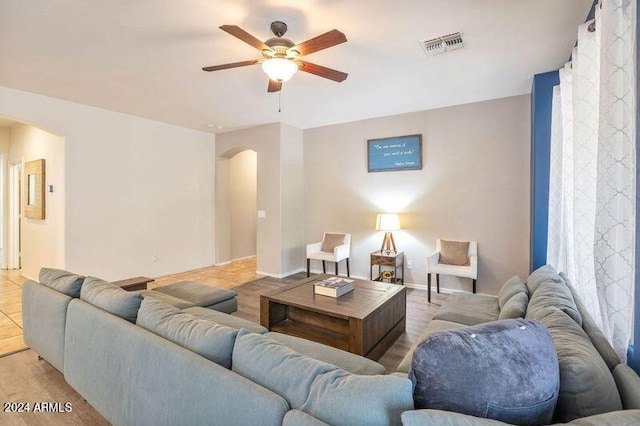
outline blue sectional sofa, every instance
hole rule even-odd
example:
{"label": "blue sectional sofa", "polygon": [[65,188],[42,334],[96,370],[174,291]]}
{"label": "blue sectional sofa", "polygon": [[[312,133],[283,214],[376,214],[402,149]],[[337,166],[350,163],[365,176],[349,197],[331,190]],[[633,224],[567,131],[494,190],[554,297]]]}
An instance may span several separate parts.
{"label": "blue sectional sofa", "polygon": [[[65,380],[108,420],[116,425],[214,425],[333,425],[504,424],[499,422],[449,411],[414,408],[413,382],[406,377],[411,368],[413,349],[395,372],[386,375],[380,364],[362,357],[302,339],[270,332],[259,325],[228,314],[200,307],[179,308],[145,293],[127,292],[101,280],[84,278],[64,271],[44,270],[39,282],[27,281],[23,288],[24,339],[29,346],[64,374]],[[550,285],[541,285],[547,281],[560,286],[565,304],[567,283],[553,271],[544,270],[528,279],[527,301],[522,312],[522,295],[517,303],[506,303],[516,292],[506,287],[497,297],[463,294],[452,295],[427,328],[421,340],[436,332],[444,332],[517,315],[535,316],[544,324],[543,306],[552,303]],[[616,387],[620,406],[612,410],[595,410],[590,405],[569,424],[635,424],[640,420],[640,396],[640,379],[632,371],[610,357],[609,353],[602,362]],[[587,319],[581,324],[597,351],[606,351],[604,343]],[[585,374],[582,386],[593,387],[597,379]],[[569,392],[560,371],[560,394]],[[562,358],[571,349],[562,348]],[[572,309],[563,305],[564,312]]]}
{"label": "blue sectional sofa", "polygon": [[179,309],[159,299],[103,284],[98,288],[85,289],[85,283],[78,298],[55,281],[74,281],[79,277],[62,271],[52,284],[27,281],[23,288],[24,336],[28,345],[63,373],[66,381],[109,421],[116,425],[199,425],[222,424],[226,425],[337,424],[343,423],[380,425],[401,424],[400,413],[413,409],[411,382],[405,378],[384,374],[384,367],[369,359],[302,339],[268,332],[262,326],[225,313],[199,307]]}

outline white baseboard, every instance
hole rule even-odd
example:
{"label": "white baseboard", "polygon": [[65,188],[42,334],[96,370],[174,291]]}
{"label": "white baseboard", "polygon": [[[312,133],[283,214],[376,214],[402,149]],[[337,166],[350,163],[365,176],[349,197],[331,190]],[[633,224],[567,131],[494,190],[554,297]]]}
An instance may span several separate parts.
{"label": "white baseboard", "polygon": [[256,271],[256,274],[261,275],[267,276],[275,278],[281,279],[300,272],[306,272],[306,268],[299,268],[292,271],[288,271],[280,274],[267,273],[267,272],[260,271]]}
{"label": "white baseboard", "polygon": [[408,288],[424,291],[427,291],[427,286],[423,284],[407,283],[404,285]]}
{"label": "white baseboard", "polygon": [[232,259],[227,261],[216,263],[212,266],[224,266],[229,264],[233,262],[247,259],[254,258],[257,256],[255,255],[249,255],[251,256],[246,256]]}
{"label": "white baseboard", "polygon": [[249,255],[251,256],[246,256],[238,258],[235,258],[230,261],[231,262],[233,262],[247,259],[256,258],[256,255]]}
{"label": "white baseboard", "polygon": [[31,277],[31,276],[24,273],[21,273],[21,276],[26,279],[38,282],[38,278]]}

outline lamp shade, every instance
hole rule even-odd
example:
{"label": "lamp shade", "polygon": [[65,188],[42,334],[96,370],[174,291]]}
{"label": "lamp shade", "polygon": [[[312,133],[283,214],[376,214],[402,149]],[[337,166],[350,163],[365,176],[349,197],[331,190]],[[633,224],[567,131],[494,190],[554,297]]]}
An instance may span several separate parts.
{"label": "lamp shade", "polygon": [[289,59],[281,58],[272,58],[262,62],[262,70],[268,75],[271,80],[278,82],[286,82],[297,72],[298,66],[295,62]]}
{"label": "lamp shade", "polygon": [[398,214],[393,213],[391,214],[378,214],[376,221],[376,230],[385,231],[390,231],[402,229],[400,227]]}

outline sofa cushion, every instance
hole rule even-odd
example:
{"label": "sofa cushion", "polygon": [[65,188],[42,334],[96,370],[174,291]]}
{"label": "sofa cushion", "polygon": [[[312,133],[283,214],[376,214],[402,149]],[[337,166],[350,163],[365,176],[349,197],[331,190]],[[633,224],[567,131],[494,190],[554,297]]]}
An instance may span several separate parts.
{"label": "sofa cushion", "polygon": [[567,314],[571,318],[582,328],[582,317],[576,305],[570,290],[564,283],[550,282],[543,282],[537,288],[536,292],[530,299],[527,309],[526,319],[530,319],[537,320],[541,312],[549,307],[556,307]]}
{"label": "sofa cushion", "polygon": [[537,322],[519,319],[492,322],[471,327],[431,334],[415,350],[409,377],[414,384],[414,399],[416,407],[446,410],[518,424],[546,424],[551,421],[558,396],[559,381],[558,362],[552,339],[544,325]]}
{"label": "sofa cushion", "polygon": [[289,410],[285,415],[281,426],[329,426],[328,424],[322,421],[299,410]]}
{"label": "sofa cushion", "polygon": [[627,365],[622,363],[614,368],[613,373],[614,379],[621,398],[622,405],[625,410],[634,409],[640,409],[640,378],[633,369],[632,369]]}
{"label": "sofa cushion", "polygon": [[85,279],[84,276],[73,274],[64,270],[49,268],[41,268],[39,275],[39,280],[41,284],[74,298],[80,297],[81,287]]}
{"label": "sofa cushion", "polygon": [[324,422],[331,424],[344,424],[347,418],[351,424],[383,425],[399,424],[401,412],[413,409],[411,384],[409,380],[393,376],[363,376],[351,374],[335,366],[302,355],[266,336],[241,330],[238,334],[233,354],[232,370],[284,397],[292,408],[301,410]]}
{"label": "sofa cushion", "polygon": [[503,426],[506,424],[499,421],[477,417],[459,413],[448,411],[428,409],[420,409],[402,413],[401,418],[403,426],[425,426],[429,425],[446,426]]}
{"label": "sofa cushion", "polygon": [[[427,425],[448,426],[492,426],[505,425],[505,423],[447,411],[425,409],[421,410],[415,410],[402,413],[402,422],[403,426],[423,426]],[[582,426],[618,426],[625,425],[629,426],[633,425],[640,424],[640,410],[624,410],[581,418],[568,423],[555,424],[555,426],[569,425]]]}
{"label": "sofa cushion", "polygon": [[524,318],[526,313],[527,307],[529,300],[526,292],[519,292],[511,297],[501,308],[499,316],[499,320],[510,319]]}
{"label": "sofa cushion", "polygon": [[531,273],[526,282],[526,286],[529,294],[529,298],[532,299],[535,292],[540,284],[547,281],[558,283],[563,283],[562,279],[556,271],[551,265],[544,265]]}
{"label": "sofa cushion", "polygon": [[613,371],[615,367],[621,363],[621,361],[619,357],[582,302],[575,289],[566,275],[562,272],[558,275],[560,275],[571,292],[578,311],[582,318],[582,327],[594,346],[601,356],[611,371]]}
{"label": "sofa cushion", "polygon": [[184,312],[195,316],[196,317],[210,320],[218,324],[227,326],[232,328],[239,329],[243,328],[255,333],[263,334],[268,331],[265,327],[245,319],[202,307],[193,307],[191,308],[184,309]]}
{"label": "sofa cushion", "polygon": [[474,325],[497,320],[499,316],[499,307],[497,297],[459,292],[458,292],[450,295],[447,300],[436,313],[433,318],[435,319],[453,322],[468,325]]}
{"label": "sofa cushion", "polygon": [[466,326],[463,324],[435,319],[429,322],[415,342],[411,347],[397,368],[397,372],[407,373],[409,372],[414,351],[419,344],[426,339],[426,337],[435,332],[448,330],[461,328]]}
{"label": "sofa cushion", "polygon": [[143,299],[141,294],[134,292],[129,292],[116,285],[94,277],[87,277],[84,282],[81,288],[80,298],[85,301],[112,314],[116,315],[131,322],[135,322],[138,310]]}
{"label": "sofa cushion", "polygon": [[558,421],[570,421],[578,418],[622,409],[622,403],[612,375],[607,366],[581,327],[564,312],[555,307],[548,307],[539,313],[536,319],[546,326],[552,337],[559,361],[560,375],[560,391],[554,418]]}
{"label": "sofa cushion", "polygon": [[233,298],[237,297],[237,292],[232,290],[217,288],[213,286],[190,281],[182,281],[172,284],[155,288],[151,291],[160,292],[175,297],[186,300],[198,306],[206,307],[220,303]]}
{"label": "sofa cushion", "polygon": [[527,288],[518,275],[514,275],[501,287],[498,293],[498,301],[500,309],[515,295],[518,293],[524,292],[528,296]]}
{"label": "sofa cushion", "polygon": [[441,240],[440,243],[440,250],[439,263],[449,265],[466,266],[470,264],[469,254],[468,256],[469,248],[469,242]]}
{"label": "sofa cushion", "polygon": [[321,248],[321,251],[329,253],[333,253],[335,248],[336,247],[344,244],[344,240],[345,236],[344,234],[329,233],[325,233]]}
{"label": "sofa cushion", "polygon": [[[577,419],[566,424],[566,425],[583,426],[631,426],[640,424],[640,410],[625,410],[623,411],[616,411]],[[565,423],[561,424],[565,426]]]}
{"label": "sofa cushion", "polygon": [[198,318],[186,313],[175,307],[156,299],[151,297],[143,299],[137,318],[136,324],[162,337],[196,353],[226,368],[230,368],[234,343],[238,330],[207,320]]}
{"label": "sofa cushion", "polygon": [[364,357],[319,343],[293,336],[274,332],[265,333],[265,335],[277,341],[283,345],[301,354],[336,366],[354,374],[369,375],[384,374],[385,370],[384,366],[374,361]]}
{"label": "sofa cushion", "polygon": [[182,299],[166,294],[149,290],[140,290],[136,292],[141,294],[145,298],[153,298],[173,306],[179,309],[184,309],[195,306],[194,304],[186,300]]}

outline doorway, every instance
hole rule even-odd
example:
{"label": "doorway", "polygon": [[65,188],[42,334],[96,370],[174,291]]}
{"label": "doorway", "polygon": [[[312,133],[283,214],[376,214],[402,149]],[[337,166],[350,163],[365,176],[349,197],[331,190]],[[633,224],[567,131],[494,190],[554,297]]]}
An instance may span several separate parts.
{"label": "doorway", "polygon": [[9,164],[8,199],[8,218],[7,249],[7,269],[21,269],[21,239],[22,217],[21,197],[22,179],[22,163]]}

